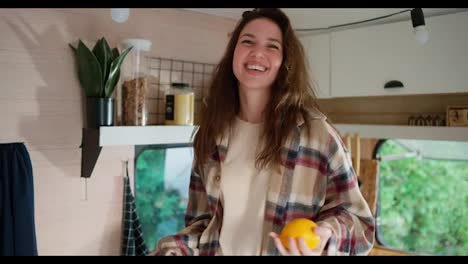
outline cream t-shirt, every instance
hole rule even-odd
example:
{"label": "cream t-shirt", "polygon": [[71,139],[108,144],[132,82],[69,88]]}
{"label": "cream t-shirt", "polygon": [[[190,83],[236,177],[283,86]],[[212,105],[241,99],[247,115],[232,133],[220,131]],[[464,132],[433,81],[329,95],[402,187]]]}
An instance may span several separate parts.
{"label": "cream t-shirt", "polygon": [[221,168],[221,201],[223,204],[223,222],[219,240],[222,251],[224,255],[260,255],[262,243],[262,232],[264,216],[265,202],[270,172],[267,170],[259,170],[255,168],[255,159],[259,146],[262,124],[257,124],[246,122],[237,117],[230,136],[228,150],[224,161]]}

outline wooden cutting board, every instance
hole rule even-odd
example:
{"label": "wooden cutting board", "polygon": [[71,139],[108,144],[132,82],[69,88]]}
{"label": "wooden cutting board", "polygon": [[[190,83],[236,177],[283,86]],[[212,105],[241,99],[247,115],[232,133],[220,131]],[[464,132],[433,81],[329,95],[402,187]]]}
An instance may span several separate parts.
{"label": "wooden cutting board", "polygon": [[378,189],[378,184],[379,164],[377,160],[360,159],[360,170],[358,176],[361,182],[361,186],[360,188],[363,195],[368,204],[374,216],[376,212],[377,195]]}

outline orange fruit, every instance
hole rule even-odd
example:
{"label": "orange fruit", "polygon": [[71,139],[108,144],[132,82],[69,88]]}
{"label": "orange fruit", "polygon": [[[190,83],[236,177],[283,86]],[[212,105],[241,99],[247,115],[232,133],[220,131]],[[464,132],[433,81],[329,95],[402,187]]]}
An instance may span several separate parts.
{"label": "orange fruit", "polygon": [[298,238],[302,238],[306,243],[310,249],[314,249],[318,244],[321,238],[316,234],[314,233],[313,228],[317,226],[315,222],[309,219],[305,218],[297,218],[287,223],[283,228],[279,236],[282,243],[286,249],[289,249],[288,242],[288,237]]}

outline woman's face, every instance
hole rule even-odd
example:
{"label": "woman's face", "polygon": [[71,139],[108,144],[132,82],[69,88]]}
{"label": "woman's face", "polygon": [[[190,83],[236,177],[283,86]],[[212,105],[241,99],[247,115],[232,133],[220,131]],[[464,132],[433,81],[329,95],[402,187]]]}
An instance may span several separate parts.
{"label": "woman's face", "polygon": [[245,89],[269,89],[275,80],[283,59],[283,42],[281,30],[272,20],[265,18],[260,18],[249,22],[243,29],[239,36],[234,53],[233,64],[233,70],[236,77],[238,79],[240,88]]}

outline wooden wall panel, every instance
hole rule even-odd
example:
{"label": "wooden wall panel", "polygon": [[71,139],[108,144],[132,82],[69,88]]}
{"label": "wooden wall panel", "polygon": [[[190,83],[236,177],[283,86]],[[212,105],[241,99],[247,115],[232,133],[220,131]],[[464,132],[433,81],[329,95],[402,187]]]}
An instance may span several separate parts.
{"label": "wooden wall panel", "polygon": [[423,95],[401,96],[390,96],[368,97],[344,98],[320,99],[318,101],[320,107],[330,118],[335,123],[352,124],[350,123],[363,124],[375,124],[404,125],[408,124],[408,117],[416,115],[438,115],[445,118],[446,109],[448,105],[466,105],[468,102],[468,93],[461,93],[459,94],[445,94]]}

